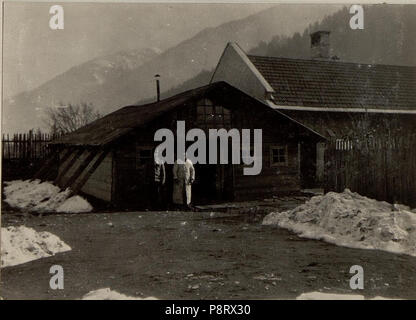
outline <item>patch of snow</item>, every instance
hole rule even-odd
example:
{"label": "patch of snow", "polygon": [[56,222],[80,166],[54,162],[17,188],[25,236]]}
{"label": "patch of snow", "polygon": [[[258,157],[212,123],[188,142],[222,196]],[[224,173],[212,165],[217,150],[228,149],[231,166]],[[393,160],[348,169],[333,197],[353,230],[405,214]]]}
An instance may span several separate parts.
{"label": "patch of snow", "polygon": [[[296,298],[296,300],[365,300],[365,297],[363,295],[349,294],[342,294],[328,293],[318,292],[317,291],[313,292],[303,293]],[[368,300],[395,300],[397,299],[392,299],[379,296],[374,297]]]}
{"label": "patch of snow", "polygon": [[316,188],[312,189],[304,189],[300,191],[303,193],[315,195],[323,195],[324,193],[324,189],[319,188]]}
{"label": "patch of snow", "polygon": [[319,292],[309,292],[307,293],[303,293],[296,298],[296,300],[364,300],[364,295],[344,294],[325,293]]}
{"label": "patch of snow", "polygon": [[29,181],[15,180],[16,181],[5,182],[6,187],[4,189],[4,193],[5,197],[4,201],[13,207],[23,209],[34,207],[39,204],[43,201],[47,200],[55,196],[61,190],[55,186],[48,182],[41,183],[40,180]]}
{"label": "patch of snow", "polygon": [[39,202],[36,206],[35,206],[29,209],[32,211],[37,212],[52,212],[57,211],[57,210],[61,205],[62,204],[66,202],[70,194],[70,189],[65,189],[67,190],[61,191],[59,190],[57,193],[47,200]]}
{"label": "patch of snow", "polygon": [[57,253],[65,252],[71,250],[71,247],[64,243],[60,238],[53,234],[48,232],[36,232],[34,229],[21,226],[16,227],[13,226],[5,228],[1,228],[1,266],[4,267],[12,266],[28,262],[34,260],[55,255]]}
{"label": "patch of snow", "polygon": [[120,293],[109,288],[104,288],[100,289],[91,291],[83,296],[81,300],[159,300],[153,296],[144,298],[128,296]]}
{"label": "patch of snow", "polygon": [[31,212],[47,213],[54,212],[79,213],[92,211],[92,207],[86,200],[79,196],[74,196],[70,197],[71,191],[69,188],[63,191],[58,187],[49,182],[42,182],[38,180],[29,181],[31,180],[16,180],[14,181],[5,182],[4,195],[4,201],[12,207],[27,210]]}
{"label": "patch of snow", "polygon": [[291,210],[282,212],[274,212],[266,216],[263,221],[263,225],[277,225],[292,231],[302,237],[326,241],[341,246],[365,249],[375,249],[416,256],[416,214],[408,210],[403,206],[395,206],[383,201],[379,201],[365,197],[346,189],[343,193],[330,192],[324,195],[312,197],[309,201]]}
{"label": "patch of snow", "polygon": [[74,196],[64,201],[56,210],[58,212],[64,212],[79,213],[88,212],[92,211],[93,207],[83,198],[79,196]]}
{"label": "patch of snow", "polygon": [[372,300],[404,300],[402,299],[386,298],[387,297],[378,296],[374,296],[376,297],[369,299]]}

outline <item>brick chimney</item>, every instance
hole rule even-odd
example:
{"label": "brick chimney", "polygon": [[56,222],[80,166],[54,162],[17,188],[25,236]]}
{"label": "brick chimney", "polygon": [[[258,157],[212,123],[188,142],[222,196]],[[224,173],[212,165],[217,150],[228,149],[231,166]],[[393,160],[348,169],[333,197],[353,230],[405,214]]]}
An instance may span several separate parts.
{"label": "brick chimney", "polygon": [[330,45],[329,38],[330,32],[328,31],[317,31],[311,34],[310,33],[311,41],[311,59],[325,60],[329,60],[330,58]]}

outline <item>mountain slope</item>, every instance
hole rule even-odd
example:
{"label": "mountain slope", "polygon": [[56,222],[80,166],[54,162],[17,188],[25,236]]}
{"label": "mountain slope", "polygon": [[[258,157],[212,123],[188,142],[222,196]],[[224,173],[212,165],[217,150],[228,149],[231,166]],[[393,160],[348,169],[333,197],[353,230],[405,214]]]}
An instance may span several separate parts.
{"label": "mountain slope", "polygon": [[94,106],[98,106],[106,100],[106,96],[101,93],[97,95],[100,87],[104,84],[117,82],[125,73],[136,69],[140,66],[156,57],[161,52],[157,49],[146,49],[142,50],[135,50],[125,51],[91,60],[75,67],[49,81],[37,89],[19,94],[11,99],[4,101],[2,132],[13,132],[25,131],[30,129],[44,126],[44,109],[62,104],[70,103],[93,102]]}
{"label": "mountain slope", "polygon": [[[365,17],[364,30],[352,30],[349,26],[350,13],[347,7],[331,15],[326,17],[320,22],[309,26],[301,33],[297,32],[289,37],[278,35],[268,42],[262,40],[259,45],[247,53],[256,55],[310,59],[310,33],[319,30],[330,30],[331,56],[339,57],[340,61],[383,64],[416,66],[416,43],[413,39],[416,35],[416,6],[377,5],[364,7]],[[209,83],[213,70],[203,72],[168,91],[165,95],[168,96]]]}
{"label": "mountain slope", "polygon": [[341,61],[374,64],[416,65],[416,44],[414,40],[416,36],[416,5],[372,5],[364,7],[364,30],[352,30],[349,25],[350,14],[348,8],[344,8],[336,13],[327,17],[320,23],[316,23],[304,30],[303,34],[297,33],[291,38],[276,36],[269,42],[262,41],[257,47],[251,50],[249,54],[297,58],[310,58],[310,33],[319,30],[326,30],[331,31],[330,38],[331,56],[337,56]]}
{"label": "mountain slope", "polygon": [[113,111],[122,106],[146,99],[150,99],[155,96],[154,74],[160,74],[162,91],[166,91],[180,85],[185,81],[195,76],[204,70],[211,70],[216,64],[227,42],[232,41],[238,42],[243,49],[249,50],[258,45],[260,40],[270,41],[275,34],[288,36],[307,27],[311,23],[321,19],[326,15],[338,10],[340,6],[294,5],[279,5],[243,19],[223,24],[218,27],[205,29],[190,39],[148,60],[148,54],[137,64],[125,64],[132,67],[124,68],[120,67],[114,68],[104,65],[103,70],[96,66],[103,66],[95,60],[71,69],[34,90],[19,95],[4,103],[3,132],[24,131],[31,128],[42,127],[43,108],[61,103],[69,103],[90,102],[103,114]]}

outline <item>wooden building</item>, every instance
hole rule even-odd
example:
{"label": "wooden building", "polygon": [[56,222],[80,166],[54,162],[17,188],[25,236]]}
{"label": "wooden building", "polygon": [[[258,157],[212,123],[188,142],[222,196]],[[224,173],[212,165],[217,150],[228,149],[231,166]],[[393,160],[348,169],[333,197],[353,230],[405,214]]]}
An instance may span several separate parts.
{"label": "wooden building", "polygon": [[[285,193],[297,191],[301,188],[305,162],[308,148],[323,140],[322,136],[298,122],[224,82],[218,82],[185,92],[161,101],[145,105],[124,107],[84,127],[53,142],[59,153],[59,172],[54,182],[62,188],[69,187],[75,192],[80,192],[119,206],[145,205],[150,197],[149,190],[152,177],[153,150],[161,142],[154,142],[154,134],[158,129],[167,128],[176,133],[177,120],[185,120],[186,129],[199,128],[205,131],[209,129],[262,129],[262,169],[260,175],[243,175],[244,164],[195,164],[196,180],[193,189],[194,203],[203,203],[219,200],[233,200],[262,197],[268,194]],[[167,165],[168,176],[167,187],[171,187],[171,167]]]}
{"label": "wooden building", "polygon": [[[364,117],[370,122],[369,126],[382,125],[383,121],[398,121],[402,130],[415,132],[416,108],[416,67],[359,64],[343,62],[330,58],[329,32],[317,32],[312,35],[312,49],[313,59],[307,60],[247,55],[236,43],[228,43],[216,68],[209,85],[184,92],[164,100],[145,105],[124,107],[54,142],[59,153],[59,172],[55,180],[60,187],[70,187],[76,192],[81,192],[116,205],[132,205],[145,204],[149,196],[149,185],[152,173],[153,150],[159,142],[154,142],[154,133],[161,128],[168,128],[175,132],[177,120],[185,120],[187,129],[195,128],[206,130],[213,128],[262,129],[262,170],[259,175],[249,176],[243,175],[243,165],[196,165],[196,180],[193,190],[194,204],[218,200],[235,200],[267,196],[271,194],[291,192],[307,187],[313,187],[322,182],[325,172],[325,149],[327,140],[342,139],[356,129],[356,123]],[[168,187],[173,184],[168,178]]]}

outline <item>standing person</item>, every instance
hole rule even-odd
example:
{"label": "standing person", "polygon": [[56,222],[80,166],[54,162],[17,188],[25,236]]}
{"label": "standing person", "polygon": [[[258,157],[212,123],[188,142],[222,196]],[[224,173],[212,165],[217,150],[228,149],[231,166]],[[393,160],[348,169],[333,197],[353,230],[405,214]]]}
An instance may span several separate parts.
{"label": "standing person", "polygon": [[184,160],[178,159],[175,163],[173,167],[173,181],[174,179],[173,188],[173,203],[184,208],[191,209],[191,200],[192,184],[195,179],[195,171],[192,163],[190,159],[187,159],[186,155],[184,155]]}
{"label": "standing person", "polygon": [[166,179],[166,174],[164,162],[158,158],[158,151],[155,151],[154,158],[154,188],[153,193],[154,197],[153,206],[156,209],[164,209],[166,204],[165,202],[164,195],[164,187]]}

